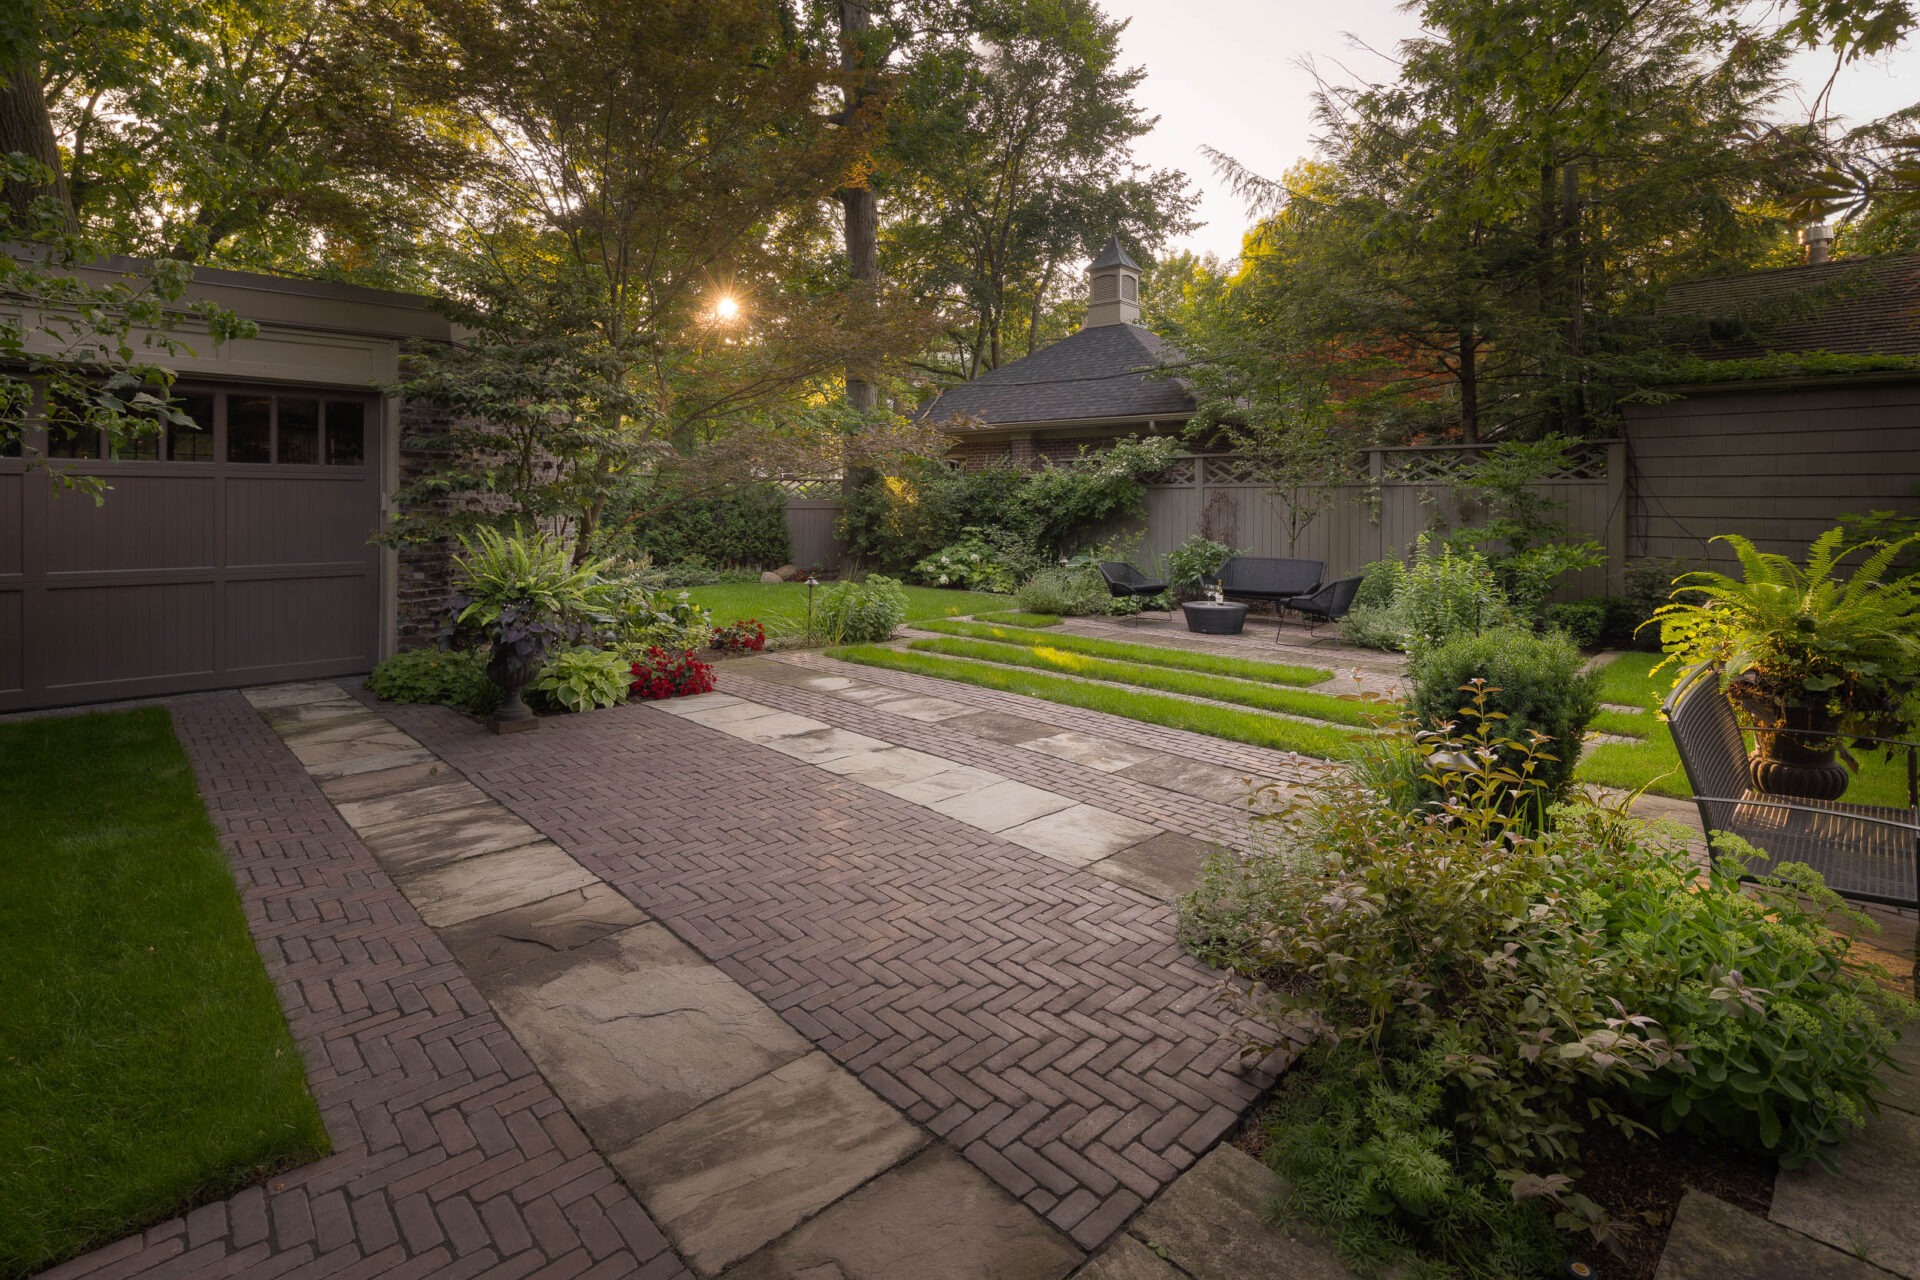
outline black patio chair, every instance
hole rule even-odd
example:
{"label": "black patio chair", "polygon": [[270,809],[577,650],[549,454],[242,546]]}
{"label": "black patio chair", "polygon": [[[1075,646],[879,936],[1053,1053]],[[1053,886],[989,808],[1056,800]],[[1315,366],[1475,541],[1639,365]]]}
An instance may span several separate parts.
{"label": "black patio chair", "polygon": [[1357,576],[1331,581],[1311,594],[1292,597],[1281,603],[1280,609],[1293,611],[1312,621],[1308,631],[1309,636],[1316,634],[1320,627],[1341,620],[1350,610],[1364,577]]}
{"label": "black patio chair", "polygon": [[1783,797],[1753,790],[1745,740],[1732,706],[1721,688],[1719,668],[1707,663],[1685,672],[1662,706],[1707,833],[1732,832],[1764,853],[1745,868],[1746,878],[1766,875],[1774,862],[1800,862],[1820,872],[1830,888],[1845,898],[1900,907],[1920,907],[1920,773],[1915,743],[1867,737],[1877,747],[1906,748],[1909,806],[1905,809]]}
{"label": "black patio chair", "polygon": [[[1098,562],[1098,568],[1112,597],[1117,599],[1132,598],[1151,598],[1168,592],[1167,582],[1147,578],[1139,569],[1130,564],[1122,562]],[[1167,607],[1169,621],[1173,617],[1170,601]]]}

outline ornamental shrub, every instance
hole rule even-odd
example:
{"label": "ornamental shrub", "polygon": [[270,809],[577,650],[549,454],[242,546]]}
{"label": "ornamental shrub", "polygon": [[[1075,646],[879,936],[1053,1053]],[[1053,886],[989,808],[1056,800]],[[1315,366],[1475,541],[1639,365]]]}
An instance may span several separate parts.
{"label": "ornamental shrub", "polygon": [[1167,582],[1179,599],[1197,599],[1204,595],[1209,587],[1216,583],[1226,561],[1242,552],[1195,533],[1166,556]]}
{"label": "ornamental shrub", "polygon": [[714,689],[714,670],[711,664],[701,661],[690,651],[670,651],[654,645],[646,649],[639,658],[630,664],[630,696],[641,699],[656,700],[710,692]]}
{"label": "ornamental shrub", "polygon": [[[1464,724],[1465,712],[1478,703],[1499,716],[1498,737],[1531,743],[1538,734],[1546,739],[1524,755],[1539,784],[1538,793],[1549,801],[1561,800],[1570,785],[1586,727],[1597,709],[1597,674],[1581,671],[1586,659],[1563,633],[1536,634],[1515,626],[1474,634],[1459,634],[1418,655],[1411,664],[1409,709],[1422,729],[1438,730],[1447,723]],[[1522,753],[1501,746],[1502,758],[1509,766],[1519,768]]]}
{"label": "ornamental shrub", "polygon": [[1110,591],[1096,569],[1087,568],[1050,568],[1039,570],[1015,591],[1015,600],[1023,612],[1063,616],[1095,616],[1109,612]]}
{"label": "ornamental shrub", "polygon": [[906,617],[907,603],[904,591],[896,580],[880,575],[871,575],[863,582],[845,581],[833,584],[820,598],[817,615],[819,629],[829,644],[874,643],[889,638]]}
{"label": "ornamental shrub", "polygon": [[922,559],[913,566],[910,576],[923,585],[999,593],[1013,592],[1017,582],[1017,574],[1002,552],[985,538],[979,528],[969,528],[967,536]]}
{"label": "ornamental shrub", "polygon": [[791,559],[792,549],[785,514],[786,494],[775,485],[742,483],[715,494],[693,494],[666,487],[650,487],[630,495],[614,517],[630,520],[632,550],[649,554],[662,564],[696,562],[750,566],[756,571],[778,567]]}
{"label": "ornamental shrub", "polygon": [[574,712],[613,706],[626,700],[631,679],[631,663],[619,653],[588,647],[574,647],[551,655],[529,688],[537,701],[552,709]]}
{"label": "ornamental shrub", "polygon": [[[1558,1228],[1606,1237],[1613,1227],[1577,1183],[1583,1135],[1595,1124],[1630,1133],[1682,1129],[1777,1156],[1785,1167],[1831,1159],[1836,1143],[1874,1112],[1873,1087],[1913,1006],[1856,970],[1849,940],[1825,926],[1833,913],[1859,920],[1805,867],[1779,866],[1774,878],[1743,886],[1734,870],[1718,863],[1704,879],[1683,827],[1649,824],[1581,800],[1552,808],[1548,823],[1530,827],[1519,815],[1546,802],[1531,744],[1508,738],[1485,690],[1469,704],[1465,730],[1402,731],[1406,751],[1464,761],[1463,767],[1426,773],[1437,800],[1412,806],[1341,770],[1285,809],[1256,819],[1257,843],[1243,855],[1218,855],[1198,890],[1181,902],[1182,936],[1261,984],[1241,993],[1239,1010],[1271,1029],[1318,1042],[1295,1085],[1308,1095],[1275,1111],[1266,1157],[1295,1187],[1282,1212],[1326,1234],[1356,1270],[1419,1261],[1410,1273],[1492,1278],[1537,1272],[1538,1225],[1505,1207],[1533,1205]],[[1272,1050],[1279,1038],[1253,1037],[1249,1052]]]}
{"label": "ornamental shrub", "polygon": [[1603,599],[1596,598],[1576,601],[1551,603],[1544,607],[1544,621],[1548,629],[1562,631],[1577,645],[1583,648],[1591,648],[1599,644],[1606,630],[1610,614],[1610,601]]}
{"label": "ornamental shrub", "polygon": [[488,655],[485,651],[463,651],[428,648],[402,651],[376,666],[367,679],[367,688],[382,700],[403,703],[442,704],[477,715],[493,712],[503,695],[485,673]]}
{"label": "ornamental shrub", "polygon": [[1416,544],[1416,554],[1396,594],[1393,609],[1395,624],[1403,633],[1405,650],[1414,657],[1458,634],[1502,627],[1514,620],[1504,592],[1484,555],[1442,544],[1435,551],[1423,534]]}
{"label": "ornamental shrub", "polygon": [[744,618],[713,629],[711,642],[713,649],[734,653],[763,651],[767,642],[767,633],[762,623],[752,618]]}

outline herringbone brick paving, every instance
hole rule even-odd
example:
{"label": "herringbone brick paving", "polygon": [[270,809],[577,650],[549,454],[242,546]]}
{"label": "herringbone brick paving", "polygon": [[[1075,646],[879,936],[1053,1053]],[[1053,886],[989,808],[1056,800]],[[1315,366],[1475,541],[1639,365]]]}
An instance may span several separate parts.
{"label": "herringbone brick paving", "polygon": [[[1172,831],[1202,839],[1236,845],[1242,843],[1248,828],[1246,808],[1179,793],[1036,751],[967,735],[962,727],[949,722],[925,723],[889,713],[884,704],[857,703],[828,693],[728,673],[726,692],[870,736],[997,773]],[[981,709],[1036,715],[1030,702],[1015,709],[998,703]]]}
{"label": "herringbone brick paving", "polygon": [[300,1045],[334,1154],[56,1267],[48,1277],[327,1276],[341,1277],[594,1276],[689,1277],[644,1209],[587,1140],[508,1032],[275,734],[239,694],[172,699],[171,713],[234,868],[252,932]]}
{"label": "herringbone brick paving", "polygon": [[544,722],[540,733],[499,739],[443,708],[382,706],[382,712],[702,952],[851,1070],[1083,1245],[1096,1245],[1231,1127],[1279,1064],[1242,1068],[1215,996],[1219,981],[1177,948],[1168,907],[913,804],[642,705]]}
{"label": "herringbone brick paving", "polygon": [[[1310,786],[1327,776],[1328,762],[1309,757],[1155,725],[1103,713],[917,674],[842,662],[811,653],[782,654],[775,660],[824,675],[842,676],[922,695],[938,697],[986,710],[1038,719],[1065,728],[1253,774],[1296,786]],[[1318,691],[1343,692],[1337,678]]]}

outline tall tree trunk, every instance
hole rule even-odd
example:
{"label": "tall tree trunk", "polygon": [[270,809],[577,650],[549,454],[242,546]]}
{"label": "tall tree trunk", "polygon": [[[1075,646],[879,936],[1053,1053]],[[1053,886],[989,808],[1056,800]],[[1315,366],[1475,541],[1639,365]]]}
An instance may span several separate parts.
{"label": "tall tree trunk", "polygon": [[1562,277],[1565,282],[1567,311],[1566,340],[1568,367],[1563,396],[1563,416],[1568,434],[1577,436],[1584,431],[1584,368],[1583,364],[1585,267],[1581,231],[1578,165],[1569,163],[1562,170],[1561,214],[1562,232]]}
{"label": "tall tree trunk", "polygon": [[6,182],[0,193],[17,229],[28,231],[39,230],[27,218],[35,202],[51,194],[60,210],[58,231],[78,232],[78,224],[47,104],[40,86],[38,50],[30,45],[12,50],[14,56],[0,71],[0,152],[23,154],[47,167],[53,175],[50,183]]}
{"label": "tall tree trunk", "polygon": [[1478,417],[1479,413],[1475,334],[1470,326],[1463,326],[1459,334],[1459,361],[1457,375],[1460,397],[1462,442],[1468,444],[1479,443]]}
{"label": "tall tree trunk", "polygon": [[[877,282],[877,196],[869,183],[863,181],[860,186],[843,189],[839,194],[844,220],[844,231],[849,273],[858,290],[871,295]],[[870,92],[865,82],[871,71],[867,39],[871,31],[871,0],[840,0],[840,27],[843,68],[857,77],[847,91],[845,106],[850,123]],[[863,376],[864,372],[850,364],[845,371],[846,393],[849,406],[863,414],[877,407],[877,388]]]}

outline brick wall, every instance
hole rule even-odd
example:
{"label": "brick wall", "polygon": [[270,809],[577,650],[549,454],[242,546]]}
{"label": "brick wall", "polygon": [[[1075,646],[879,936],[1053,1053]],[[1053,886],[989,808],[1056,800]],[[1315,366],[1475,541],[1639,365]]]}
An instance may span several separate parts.
{"label": "brick wall", "polygon": [[[399,649],[423,647],[436,643],[441,629],[446,602],[450,597],[450,558],[455,545],[450,539],[404,545],[398,552],[396,628]],[[401,439],[399,457],[399,483],[403,490],[421,478],[443,456],[433,440],[443,434],[450,419],[444,408],[406,401],[400,409]],[[449,510],[451,503],[439,499],[430,506]]]}

